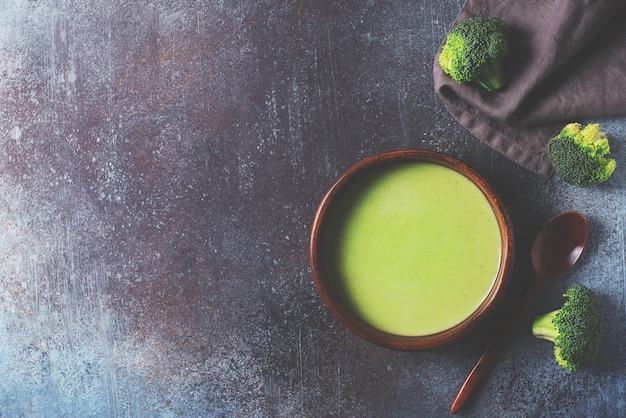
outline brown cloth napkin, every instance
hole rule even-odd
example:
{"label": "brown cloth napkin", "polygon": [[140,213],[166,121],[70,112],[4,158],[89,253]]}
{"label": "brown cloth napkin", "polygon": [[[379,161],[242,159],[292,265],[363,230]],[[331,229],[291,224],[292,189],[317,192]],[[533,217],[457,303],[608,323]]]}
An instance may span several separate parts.
{"label": "brown cloth napkin", "polygon": [[552,168],[545,156],[545,144],[568,122],[581,122],[586,118],[596,118],[626,115],[626,0],[468,0],[452,26],[472,16],[494,16],[508,24],[510,32],[510,53],[503,66],[508,80],[506,86],[492,93],[471,84],[458,85],[443,73],[438,63],[438,53],[435,58],[434,73],[435,89],[449,111],[465,128],[478,138],[521,166],[546,177],[551,176]]}

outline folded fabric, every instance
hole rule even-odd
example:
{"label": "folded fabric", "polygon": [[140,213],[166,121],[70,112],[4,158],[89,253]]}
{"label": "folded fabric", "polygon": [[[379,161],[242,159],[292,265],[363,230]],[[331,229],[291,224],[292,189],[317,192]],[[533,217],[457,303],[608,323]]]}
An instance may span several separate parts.
{"label": "folded fabric", "polygon": [[473,16],[494,16],[505,22],[509,28],[510,52],[503,64],[508,83],[497,91],[489,92],[471,83],[457,84],[444,74],[435,56],[434,73],[435,89],[450,113],[473,135],[521,166],[540,175],[549,177],[553,171],[545,155],[545,144],[567,123],[592,118],[626,116],[626,2],[622,0],[468,0],[452,26]]}

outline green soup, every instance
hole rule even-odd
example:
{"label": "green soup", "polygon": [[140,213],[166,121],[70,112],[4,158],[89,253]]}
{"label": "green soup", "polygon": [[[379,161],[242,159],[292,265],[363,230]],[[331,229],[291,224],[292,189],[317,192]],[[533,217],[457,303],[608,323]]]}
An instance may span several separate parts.
{"label": "green soup", "polygon": [[386,165],[370,173],[351,185],[332,212],[325,243],[327,261],[334,286],[349,309],[362,320],[381,331],[404,336],[422,336],[444,331],[456,325],[475,312],[492,288],[498,273],[501,255],[501,234],[493,209],[480,189],[462,174],[439,164],[415,161]]}

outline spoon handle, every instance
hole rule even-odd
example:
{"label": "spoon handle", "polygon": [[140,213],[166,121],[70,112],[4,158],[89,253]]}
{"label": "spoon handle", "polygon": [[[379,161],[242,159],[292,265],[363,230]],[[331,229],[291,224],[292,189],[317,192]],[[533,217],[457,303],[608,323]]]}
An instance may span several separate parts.
{"label": "spoon handle", "polygon": [[451,406],[450,413],[454,414],[458,411],[487,372],[496,357],[508,341],[515,330],[518,321],[525,308],[539,289],[543,282],[534,271],[529,286],[524,296],[515,310],[511,314],[500,333],[496,335],[477,362],[466,378]]}

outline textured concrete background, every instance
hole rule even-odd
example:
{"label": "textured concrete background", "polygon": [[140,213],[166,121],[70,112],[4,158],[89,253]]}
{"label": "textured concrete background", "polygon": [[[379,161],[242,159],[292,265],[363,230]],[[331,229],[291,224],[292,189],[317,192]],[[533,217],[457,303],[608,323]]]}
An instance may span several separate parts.
{"label": "textured concrete background", "polygon": [[[583,190],[525,172],[478,142],[454,122],[433,93],[432,62],[437,48],[463,3],[459,0],[382,1],[164,0],[0,0],[0,417],[445,417],[452,399],[504,313],[514,304],[527,281],[529,244],[542,223],[559,212],[579,209],[590,221],[590,242],[578,266],[567,278],[548,287],[530,307],[513,341],[459,416],[486,417],[626,417],[626,364],[624,351],[626,120],[602,120],[620,167],[609,183]],[[459,343],[427,352],[399,352],[378,347],[356,338],[331,317],[315,291],[308,266],[307,249],[310,224],[318,202],[337,175],[360,158],[381,150],[416,146],[446,152],[470,164],[491,181],[509,207],[517,235],[518,257],[513,283],[499,315]],[[531,338],[528,321],[535,315],[556,307],[566,286],[581,283],[598,292],[605,310],[606,334],[599,358],[584,371],[569,374],[555,364],[549,343]]]}

